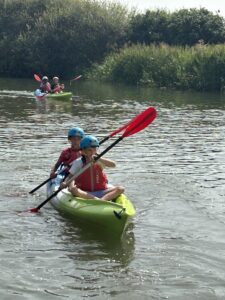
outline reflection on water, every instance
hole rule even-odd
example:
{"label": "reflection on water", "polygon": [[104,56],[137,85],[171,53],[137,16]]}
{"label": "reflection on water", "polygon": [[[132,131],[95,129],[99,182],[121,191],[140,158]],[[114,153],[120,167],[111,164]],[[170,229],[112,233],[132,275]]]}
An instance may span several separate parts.
{"label": "reflection on water", "polygon": [[[0,292],[2,299],[72,299],[82,299],[86,298],[101,299],[168,299],[175,300],[192,299],[205,300],[224,299],[225,291],[224,253],[225,249],[224,237],[225,223],[224,189],[225,179],[225,96],[221,94],[208,94],[162,90],[104,84],[81,81],[66,87],[72,90],[74,96],[71,102],[36,101],[32,94],[38,84],[32,80],[0,80],[0,115],[0,161],[1,165],[0,180],[0,258],[1,270],[4,275],[0,283]],[[107,156],[117,162],[117,168],[108,171],[110,181],[124,186],[127,194],[136,207],[137,215],[122,240],[114,239],[110,232],[106,235],[99,231],[90,230],[85,226],[80,226],[61,215],[49,205],[44,206],[39,214],[19,215],[15,212],[37,206],[46,198],[45,187],[41,188],[34,197],[27,193],[49,176],[49,171],[62,149],[68,147],[67,130],[72,126],[80,125],[88,132],[102,138],[124,124],[149,105],[155,106],[158,112],[158,117],[149,128],[124,140],[108,152]],[[104,150],[114,139],[100,146],[100,151]]]}
{"label": "reflection on water", "polygon": [[73,102],[72,101],[68,102],[62,101],[55,101],[50,99],[46,99],[44,100],[36,100],[36,104],[37,110],[36,110],[38,114],[46,114],[54,112],[59,113],[67,113],[71,112],[71,107],[73,106]]}
{"label": "reflection on water", "polygon": [[[107,232],[103,230],[102,231],[96,228],[90,228],[90,226],[80,223],[76,224],[76,221],[66,219],[63,228],[62,237],[63,243],[70,243],[71,245],[75,245],[80,244],[82,249],[81,253],[78,251],[76,245],[76,253],[70,252],[72,253],[68,253],[68,257],[72,258],[75,257],[80,260],[96,260],[107,259],[116,263],[123,267],[127,266],[132,259],[133,258],[134,250],[135,239],[133,231],[133,225],[131,222],[130,224],[122,238],[122,239],[114,236],[113,233]],[[84,251],[84,246],[85,248],[85,254]]]}

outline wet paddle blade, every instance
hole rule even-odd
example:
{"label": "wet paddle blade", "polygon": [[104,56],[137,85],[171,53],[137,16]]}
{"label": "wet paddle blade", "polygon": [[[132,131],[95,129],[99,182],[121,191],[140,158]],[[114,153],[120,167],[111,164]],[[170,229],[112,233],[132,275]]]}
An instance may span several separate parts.
{"label": "wet paddle blade", "polygon": [[39,211],[37,208],[32,208],[28,210],[27,211],[27,212],[36,213]]}
{"label": "wet paddle blade", "polygon": [[34,79],[39,82],[41,82],[41,78],[36,74],[34,74]]}
{"label": "wet paddle blade", "polygon": [[149,113],[150,109],[151,108],[147,108],[145,111],[136,116],[124,125],[120,127],[113,132],[107,136],[103,138],[104,139],[100,141],[100,145],[110,138],[126,129],[130,124],[135,123],[136,125],[136,123],[144,113]]}
{"label": "wet paddle blade", "polygon": [[[107,137],[110,138],[117,134],[118,133],[124,130],[126,129],[124,128],[127,128],[133,120],[133,119],[127,123],[116,130]],[[136,120],[136,117],[135,118]]]}
{"label": "wet paddle blade", "polygon": [[99,143],[100,145],[102,144],[109,139],[118,133],[119,133],[124,130],[128,127],[132,120],[130,121],[113,132],[107,136],[102,139]]}
{"label": "wet paddle blade", "polygon": [[70,80],[70,87],[72,82],[73,81],[79,80],[79,79],[83,76],[81,75],[78,76]]}
{"label": "wet paddle blade", "polygon": [[122,136],[123,138],[134,134],[142,130],[148,126],[149,124],[153,122],[153,121],[156,117],[157,113],[154,107],[150,107],[148,108],[140,114],[134,119],[133,120],[126,129],[123,135]]}
{"label": "wet paddle blade", "polygon": [[39,205],[37,207],[33,208],[27,210],[27,212],[30,212],[35,213],[39,211],[41,207],[45,205],[47,203],[54,197],[63,189],[59,187],[58,190],[57,190],[45,200]]}
{"label": "wet paddle blade", "polygon": [[81,75],[78,76],[70,80],[71,82],[74,81],[78,80],[83,76]]}

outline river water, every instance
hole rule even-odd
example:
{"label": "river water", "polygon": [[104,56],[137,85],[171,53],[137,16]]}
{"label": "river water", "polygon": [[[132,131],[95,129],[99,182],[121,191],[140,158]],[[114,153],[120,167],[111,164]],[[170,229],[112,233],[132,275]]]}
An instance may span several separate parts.
{"label": "river water", "polygon": [[[66,103],[49,100],[37,102],[32,95],[37,84],[30,80],[12,80],[0,79],[0,160],[1,164],[0,179],[0,267],[1,272],[0,293],[0,300],[77,299],[130,299],[212,300],[225,298],[225,205],[224,201],[225,165],[225,96],[218,94],[205,94],[189,92],[180,92],[86,82],[74,82],[72,86],[66,83],[67,87],[73,91],[73,101]],[[117,168],[107,172],[110,181],[124,186],[127,194],[136,207],[137,213],[122,239],[117,241],[110,235],[102,237],[100,232],[96,233],[77,226],[70,220],[63,217],[48,204],[37,214],[18,212],[37,206],[46,198],[45,186],[32,197],[28,192],[48,177],[50,168],[57,158],[62,149],[68,146],[66,135],[69,127],[79,125],[89,133],[102,138],[124,124],[149,106],[154,106],[158,112],[158,116],[148,128],[124,140],[108,152],[107,156],[117,162]],[[100,147],[100,151],[109,145],[110,141]]]}

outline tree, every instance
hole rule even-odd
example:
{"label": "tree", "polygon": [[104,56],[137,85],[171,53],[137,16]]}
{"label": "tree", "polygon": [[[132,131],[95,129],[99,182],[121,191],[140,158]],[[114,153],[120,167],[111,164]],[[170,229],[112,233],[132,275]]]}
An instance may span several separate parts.
{"label": "tree", "polygon": [[200,42],[207,44],[217,44],[225,42],[225,26],[224,19],[217,14],[215,15],[204,8],[200,9],[183,9],[178,11],[171,14],[171,19],[169,27],[169,36],[168,43],[172,45],[186,45],[191,46]]}
{"label": "tree", "polygon": [[133,16],[130,23],[130,29],[129,40],[133,43],[140,43],[149,44],[154,43],[159,44],[157,43],[165,42],[168,34],[169,16],[169,15],[166,11],[162,10],[152,11],[148,10],[145,14],[138,14]]}

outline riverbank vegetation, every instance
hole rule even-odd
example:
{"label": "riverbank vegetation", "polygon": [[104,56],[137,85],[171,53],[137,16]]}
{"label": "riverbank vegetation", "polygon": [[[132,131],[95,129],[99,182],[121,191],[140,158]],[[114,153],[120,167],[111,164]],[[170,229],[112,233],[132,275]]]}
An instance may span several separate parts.
{"label": "riverbank vegetation", "polygon": [[75,75],[82,73],[88,78],[123,82],[129,84],[134,84],[182,89],[207,90],[224,90],[225,72],[225,20],[218,13],[214,14],[203,8],[199,9],[182,9],[172,13],[164,10],[147,11],[143,14],[128,10],[120,4],[104,1],[80,0],[0,0],[0,76],[17,77],[32,77],[33,73],[53,75],[58,75],[63,78],[70,78]]}
{"label": "riverbank vegetation", "polygon": [[143,85],[154,87],[183,89],[184,90],[188,89],[202,91],[223,91],[225,87],[225,45],[203,45],[199,44],[192,47],[169,46],[164,44],[154,45],[147,46],[137,45],[130,47],[126,47],[119,52],[108,56],[101,65],[96,65],[89,74],[90,77],[110,81],[124,82],[128,84]]}
{"label": "riverbank vegetation", "polygon": [[128,15],[127,11],[123,6],[115,4],[100,3],[96,1],[81,0],[0,0],[0,76],[30,77],[32,73],[49,74],[60,74],[61,77],[68,78],[77,74],[90,67],[93,62],[98,62],[116,47],[121,47],[124,43],[128,25]]}

